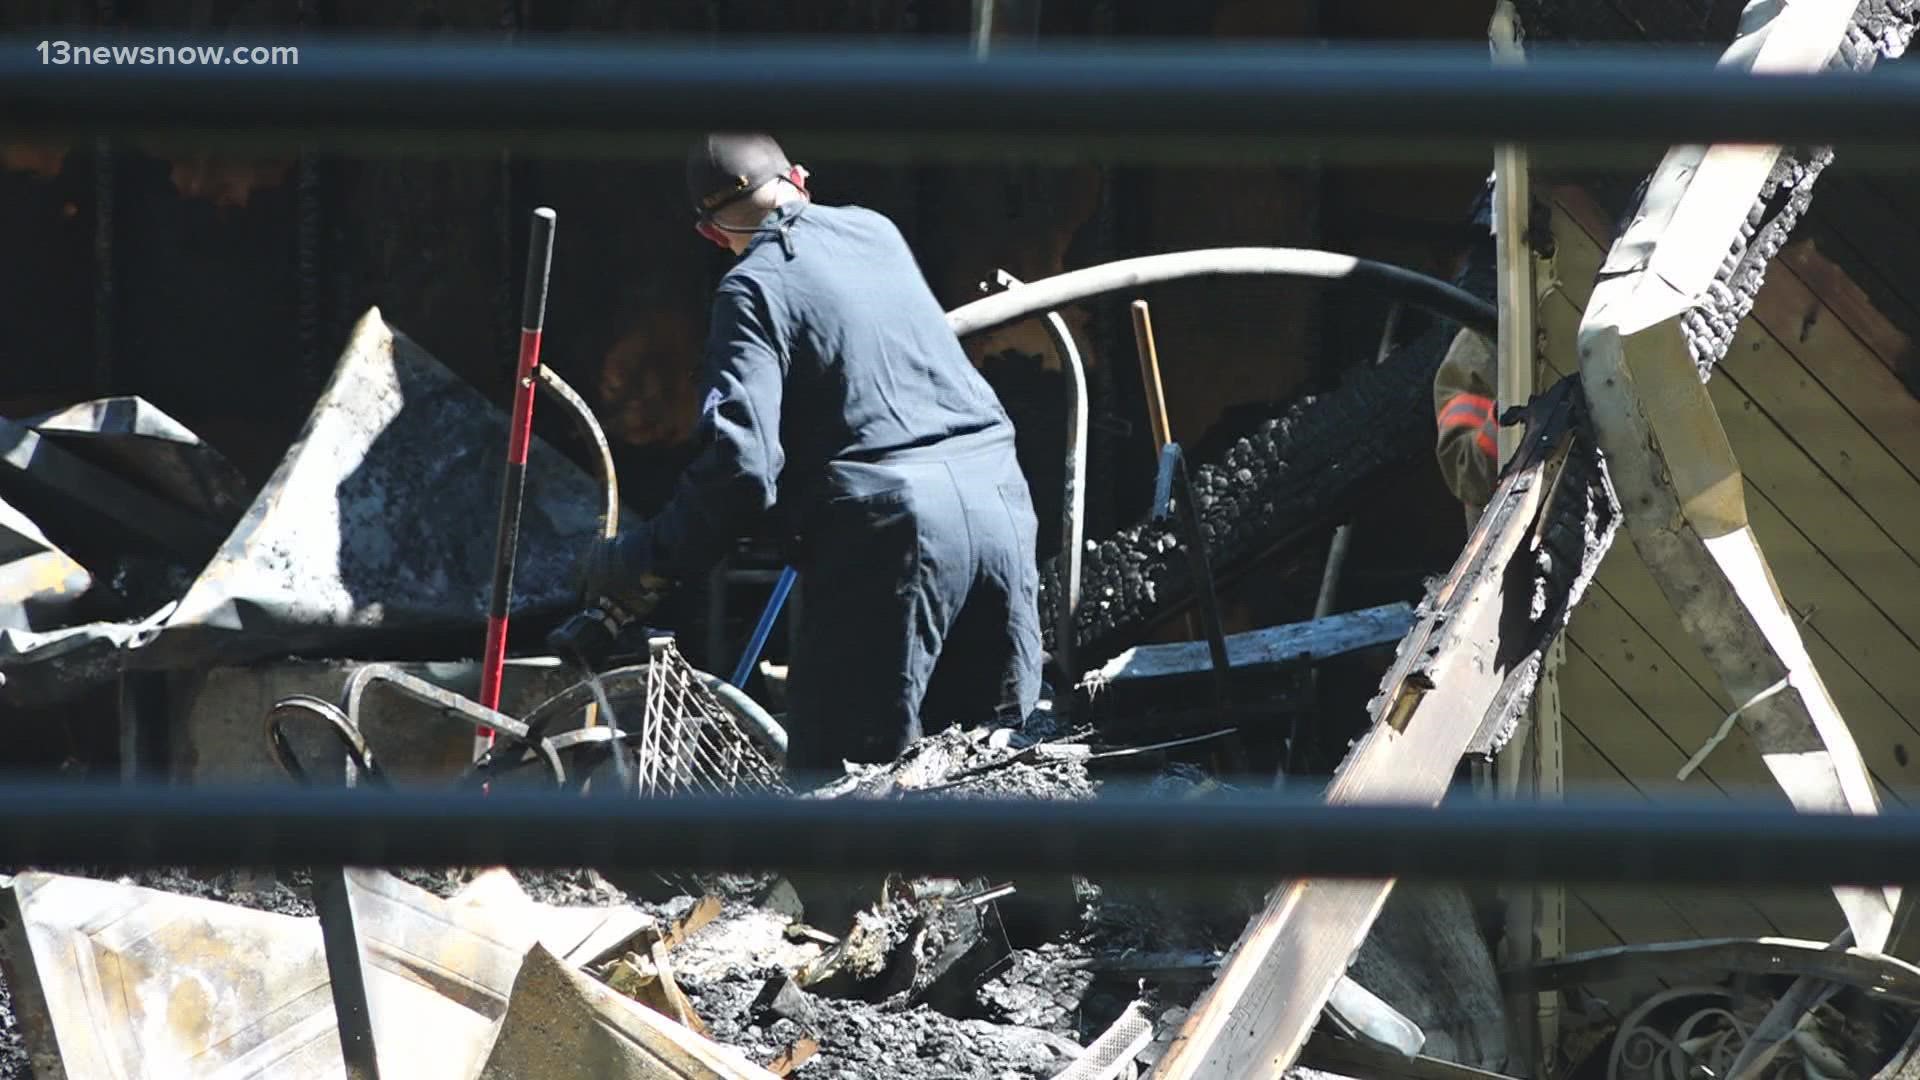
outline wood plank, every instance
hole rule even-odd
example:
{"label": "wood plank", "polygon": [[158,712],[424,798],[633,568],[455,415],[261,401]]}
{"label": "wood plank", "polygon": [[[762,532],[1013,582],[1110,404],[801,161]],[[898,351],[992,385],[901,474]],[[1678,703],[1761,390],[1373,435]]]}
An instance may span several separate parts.
{"label": "wood plank", "polygon": [[1920,552],[1920,481],[1896,458],[1762,327],[1750,319],[1742,323],[1713,381],[1730,380],[1850,497],[1912,561]]}
{"label": "wood plank", "polygon": [[[1743,322],[1708,391],[1750,487],[1774,498],[1855,581],[1883,583],[1890,589],[1920,598],[1920,484],[1824,391],[1765,330],[1750,319]],[[1542,318],[1550,339],[1572,342],[1603,253],[1564,228],[1557,231],[1556,262],[1564,267],[1565,287],[1543,305]],[[1920,641],[1920,601],[1913,603],[1897,621],[1910,637]],[[1571,348],[1549,359],[1556,367],[1570,363]],[[1873,365],[1853,364],[1864,372]]]}
{"label": "wood plank", "polygon": [[1712,775],[1717,762],[1710,758],[1700,771],[1706,775],[1684,784],[1675,777],[1692,748],[1684,749],[1628,699],[1575,639],[1570,644],[1561,674],[1564,712],[1583,718],[1582,729],[1590,741],[1643,795],[1658,800],[1682,800],[1717,799],[1726,797]]}
{"label": "wood plank", "polygon": [[[1570,892],[1568,902],[1568,947],[1571,952],[1618,946],[1625,943],[1618,933],[1611,927],[1602,911],[1612,912],[1603,898],[1598,908],[1584,893]],[[1669,988],[1669,984],[1656,977],[1637,977],[1630,979],[1589,987],[1590,991],[1611,1017],[1618,1021],[1642,1001]]]}
{"label": "wood plank", "polygon": [[[1887,805],[1894,807],[1920,798],[1920,739],[1907,735],[1912,726],[1816,631],[1806,634],[1807,648],[1852,729]],[[1590,593],[1604,593],[1622,608],[1715,702],[1722,716],[1734,706],[1724,689],[1630,544],[1617,544],[1604,563]]]}
{"label": "wood plank", "polygon": [[[1563,715],[1565,768],[1569,795],[1575,798],[1610,798],[1643,801],[1644,797],[1605,759],[1576,725]],[[1621,900],[1617,893],[1601,892],[1589,899],[1590,887],[1570,887],[1567,891],[1567,915],[1566,944],[1569,951],[1584,951],[1628,943],[1613,926],[1611,906]],[[1665,983],[1657,979],[1639,980],[1608,988],[1603,997],[1616,1002],[1621,1015],[1636,1001],[1666,988]]]}
{"label": "wood plank", "polygon": [[[1460,758],[1477,734],[1523,650],[1500,633],[1509,608],[1520,601],[1508,586],[1506,570],[1547,509],[1543,485],[1547,470],[1536,439],[1528,441],[1529,451],[1510,467],[1448,576],[1433,590],[1430,611],[1407,639],[1373,708],[1373,723],[1343,762],[1325,796],[1330,805],[1382,800],[1435,806],[1446,795]],[[1278,1074],[1290,1066],[1393,888],[1392,881],[1294,880],[1277,889],[1233,949],[1216,980],[1189,1016],[1152,1075],[1165,1080]],[[1541,421],[1554,424],[1542,434],[1562,438],[1568,416],[1564,401]]]}
{"label": "wood plank", "polygon": [[[1801,270],[1816,258],[1801,248],[1800,257],[1777,260],[1756,297],[1753,318],[1910,472],[1920,475],[1920,403],[1852,323],[1875,316],[1879,325],[1867,333],[1878,333],[1892,349],[1905,336],[1869,306],[1845,318],[1832,300],[1813,289]],[[1826,285],[1835,290],[1845,279],[1836,266]]]}
{"label": "wood plank", "polygon": [[[1855,733],[1893,732],[1893,738],[1867,738],[1860,746],[1890,805],[1899,805],[1920,795],[1920,745],[1897,734],[1908,727],[1900,715],[1817,634],[1806,635],[1809,651]],[[1734,706],[1692,639],[1684,633],[1671,607],[1630,545],[1617,545],[1602,567],[1592,592],[1602,592],[1637,623],[1701,690],[1711,697],[1722,716]],[[1910,749],[1914,751],[1905,765],[1899,759]]]}
{"label": "wood plank", "polygon": [[[1414,618],[1412,605],[1400,602],[1310,621],[1265,628],[1229,635],[1225,639],[1230,666],[1236,670],[1278,666],[1333,657],[1365,648],[1396,644],[1412,627]],[[1132,646],[1087,677],[1089,682],[1101,686],[1135,681],[1206,674],[1212,667],[1211,653],[1205,641]]]}
{"label": "wood plank", "polygon": [[1849,275],[1823,247],[1821,236],[1815,234],[1792,241],[1783,248],[1774,267],[1789,267],[1803,285],[1829,305],[1839,321],[1851,331],[1900,384],[1898,376],[1912,361],[1915,345],[1913,339],[1889,313],[1882,310],[1864,288]]}
{"label": "wood plank", "polygon": [[[1633,707],[1601,694],[1584,694],[1597,674],[1591,659],[1570,646],[1564,668],[1565,714],[1570,725],[1581,717],[1578,750],[1570,736],[1566,750],[1569,791],[1577,792],[1576,797],[1652,801],[1627,763],[1614,757],[1605,747],[1625,748],[1628,754],[1638,754],[1638,742],[1668,743],[1642,716],[1633,724]],[[1709,889],[1672,889],[1620,888],[1598,891],[1595,902],[1605,905],[1632,902],[1664,905],[1671,915],[1693,931],[1708,934],[1761,936],[1780,932],[1770,912],[1755,904],[1745,894]],[[1821,892],[1819,899],[1830,908],[1833,902]],[[1586,886],[1582,894],[1596,891]]]}
{"label": "wood plank", "polygon": [[[1675,746],[1671,738],[1627,697],[1576,641],[1570,645],[1562,672],[1566,715],[1581,718],[1583,734],[1642,797],[1654,801],[1669,799],[1692,801],[1726,798],[1723,790],[1696,777],[1684,784],[1674,776],[1690,752]],[[1657,890],[1659,897],[1704,936],[1739,934],[1759,935],[1779,932],[1771,913],[1742,892],[1705,888]],[[1720,763],[1711,757],[1701,773]],[[1784,802],[1784,792],[1774,797]],[[1627,890],[1645,893],[1653,890]]]}
{"label": "wood plank", "polygon": [[[1569,629],[1569,638],[1645,718],[1688,755],[1705,745],[1719,729],[1727,713],[1602,589],[1590,589]],[[1708,779],[1729,796],[1785,805],[1786,797],[1771,776],[1750,737],[1737,724],[1690,780],[1678,781],[1683,791],[1698,788]]]}
{"label": "wood plank", "polygon": [[[1900,711],[1909,729],[1920,728],[1920,717],[1905,716],[1907,711],[1920,712],[1920,652],[1911,639],[1856,583],[1888,584],[1882,601],[1920,628],[1920,580],[1908,581],[1913,564],[1903,554],[1863,544],[1863,540],[1879,534],[1877,528],[1802,455],[1775,435],[1779,428],[1745,407],[1743,394],[1726,379],[1713,379],[1708,386],[1748,482],[1748,513],[1780,581],[1780,588],[1803,614],[1810,603],[1827,616],[1824,626],[1813,627],[1889,703],[1913,703]],[[1571,340],[1569,321],[1578,319],[1570,289],[1542,306],[1550,340]],[[1815,532],[1852,565],[1856,574],[1843,573],[1800,528],[1785,524],[1788,518]],[[1775,492],[1793,499],[1794,513],[1783,512],[1774,501]],[[1772,483],[1784,473],[1794,478],[1791,484]],[[1564,355],[1548,365],[1558,371]],[[1829,685],[1838,702],[1840,688]]]}
{"label": "wood plank", "polygon": [[[1883,793],[1897,793],[1907,801],[1920,795],[1920,747],[1899,733],[1920,726],[1899,711],[1817,631],[1806,635],[1807,647],[1837,703],[1856,732],[1890,732],[1889,738],[1866,740],[1861,748],[1883,786]],[[1725,712],[1734,706],[1723,686],[1630,544],[1616,544],[1597,575],[1595,587],[1610,594]],[[1563,375],[1553,358],[1569,355],[1565,350],[1549,350],[1547,367]],[[1758,437],[1748,431],[1733,440],[1738,453],[1744,440]],[[1568,324],[1558,315],[1549,328],[1555,333]],[[1822,597],[1809,593],[1808,601],[1818,606]]]}
{"label": "wood plank", "polygon": [[[1848,266],[1860,275],[1862,284],[1905,301],[1905,292],[1920,275],[1920,232],[1910,211],[1902,209],[1874,181],[1870,174],[1842,168],[1822,176],[1817,194],[1803,219],[1801,230],[1808,235],[1827,234],[1836,254],[1850,254]],[[1911,315],[1911,310],[1899,314]]]}
{"label": "wood plank", "polygon": [[[1775,413],[1752,395],[1742,375],[1759,375],[1758,392],[1777,401],[1788,392],[1777,374],[1797,370],[1812,387],[1812,378],[1751,318],[1742,323],[1721,369],[1727,379],[1710,379],[1706,386],[1728,440],[1733,444],[1748,486],[1771,497],[1854,582],[1876,582],[1887,587],[1889,615],[1915,641],[1920,643],[1920,564],[1911,556],[1920,551],[1920,531],[1914,548],[1904,548],[1884,521],[1920,526],[1920,484],[1879,446],[1863,447],[1871,438],[1826,394],[1802,394],[1809,404]],[[1571,346],[1602,255],[1591,236],[1562,227],[1555,232],[1555,263],[1565,266],[1563,289],[1542,305],[1542,325],[1548,328],[1548,339],[1570,343],[1548,359],[1549,367],[1560,369],[1572,361]],[[1835,461],[1840,454],[1860,454],[1879,462],[1861,468],[1885,480],[1885,486],[1868,486],[1864,502],[1819,461]],[[1905,603],[1891,603],[1891,598],[1913,598]]]}
{"label": "wood plank", "polygon": [[[1716,694],[1700,680],[1713,677],[1700,657],[1691,669],[1648,631],[1614,594],[1620,581],[1607,579],[1607,571],[1617,566],[1611,559],[1575,616],[1569,634],[1648,716],[1654,718],[1683,748],[1701,746],[1718,728],[1731,706],[1723,703],[1724,689]],[[1714,776],[1728,793],[1765,800],[1784,797],[1767,772],[1752,741],[1737,724],[1709,759],[1718,766]],[[1861,749],[1888,805],[1904,805],[1910,795],[1894,785],[1907,771],[1889,741],[1876,739]],[[1863,730],[1899,730],[1905,723],[1870,690],[1866,696],[1881,707],[1878,712],[1868,711]],[[1644,608],[1670,611],[1648,575],[1640,592]],[[1815,656],[1824,679],[1830,671],[1851,671],[1834,656],[1831,664]],[[1621,568],[1638,560],[1621,559]]]}

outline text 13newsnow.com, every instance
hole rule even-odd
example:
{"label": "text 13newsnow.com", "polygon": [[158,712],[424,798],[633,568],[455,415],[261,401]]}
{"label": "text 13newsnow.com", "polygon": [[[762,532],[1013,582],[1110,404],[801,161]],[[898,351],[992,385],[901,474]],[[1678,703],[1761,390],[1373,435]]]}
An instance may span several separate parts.
{"label": "text 13newsnow.com", "polygon": [[77,45],[63,41],[41,41],[36,47],[43,64],[74,66],[156,66],[179,65],[217,66],[269,66],[298,64],[298,48],[293,46],[141,46]]}

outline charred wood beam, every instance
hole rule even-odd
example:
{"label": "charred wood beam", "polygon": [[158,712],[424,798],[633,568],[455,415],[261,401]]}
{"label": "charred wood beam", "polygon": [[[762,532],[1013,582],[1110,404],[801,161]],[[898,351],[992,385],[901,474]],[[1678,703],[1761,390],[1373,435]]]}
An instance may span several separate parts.
{"label": "charred wood beam", "polygon": [[[1295,664],[1311,664],[1362,649],[1387,645],[1401,640],[1414,625],[1414,613],[1410,604],[1397,603],[1315,619],[1311,621],[1244,632],[1225,637],[1230,668],[1251,669]],[[1086,677],[1089,691],[1096,693],[1131,683],[1198,676],[1208,673],[1214,663],[1205,643],[1195,641],[1131,647]]]}
{"label": "charred wood beam", "polygon": [[[1581,411],[1577,386],[1569,378],[1532,403],[1524,440],[1450,574],[1431,591],[1370,709],[1374,724],[1344,761],[1325,797],[1331,805],[1385,799],[1424,807],[1437,804],[1449,789],[1460,758],[1471,751],[1487,752],[1504,739],[1526,706],[1545,651],[1557,637],[1610,542],[1618,512],[1597,453],[1579,433]],[[1153,1073],[1157,1080],[1276,1075],[1291,1066],[1389,895],[1394,882],[1298,879],[1280,886],[1253,922]]]}
{"label": "charred wood beam", "polygon": [[[1675,147],[1652,177],[1632,222],[1608,253],[1579,332],[1581,380],[1590,402],[1597,437],[1612,461],[1635,547],[1740,708],[1738,714],[1778,783],[1801,811],[1876,813],[1879,800],[1853,739],[1810,659],[1747,519],[1742,476],[1703,383],[1752,300],[1728,289],[1730,279],[1758,287],[1758,271],[1732,278],[1750,260],[1763,267],[1792,223],[1759,223],[1747,209],[1777,175],[1780,149],[1772,146]],[[1805,0],[1745,25],[1723,62],[1766,73],[1820,70],[1856,29],[1854,0]],[[1898,892],[1835,891],[1860,946],[1877,951],[1886,940]]]}
{"label": "charred wood beam", "polygon": [[[1598,437],[1619,466],[1631,536],[1655,580],[1739,707],[1735,713],[1793,806],[1805,812],[1878,814],[1878,793],[1845,723],[1810,657],[1746,515],[1742,476],[1702,382],[1708,378],[1752,306],[1767,266],[1804,211],[1831,150],[1813,149],[1803,161],[1777,144],[1674,148],[1649,180],[1632,221],[1609,253],[1579,331],[1581,379],[1592,399]],[[1767,75],[1870,68],[1882,54],[1898,55],[1907,46],[1920,6],[1908,0],[1806,0],[1781,10],[1755,1],[1743,13],[1739,35],[1721,62]],[[1838,988],[1830,980],[1803,975],[1763,1018],[1727,1072],[1735,1080],[1756,1076],[1801,1020]],[[1901,900],[1900,889],[1834,888],[1852,942],[1873,953],[1886,947]]]}
{"label": "charred wood beam", "polygon": [[[1221,461],[1201,466],[1192,477],[1210,562],[1221,585],[1277,549],[1319,534],[1340,519],[1373,482],[1431,447],[1433,375],[1459,325],[1444,316],[1380,364],[1354,365],[1348,378],[1327,395],[1303,400],[1230,449]],[[1195,596],[1189,562],[1172,523],[1147,521],[1110,535],[1085,553],[1075,647],[1086,664],[1096,663],[1190,603]],[[1133,288],[1144,274],[1165,281],[1170,267],[1201,275],[1275,265],[1256,253],[1279,249],[1231,249],[1222,253],[1197,252],[1135,260],[1061,275],[955,309],[948,320],[962,335],[1027,316],[1031,304],[1066,304],[1107,288]],[[1485,314],[1489,332],[1496,321],[1492,307],[1495,256],[1484,238],[1449,288]],[[1057,596],[1053,573],[1042,574],[1041,616],[1046,645],[1054,645]],[[1226,263],[1197,256],[1232,256]]]}

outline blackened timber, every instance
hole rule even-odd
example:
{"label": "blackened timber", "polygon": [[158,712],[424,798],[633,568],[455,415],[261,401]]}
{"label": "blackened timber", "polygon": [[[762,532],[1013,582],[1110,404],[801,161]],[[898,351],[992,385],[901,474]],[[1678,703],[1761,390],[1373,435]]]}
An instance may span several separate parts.
{"label": "blackened timber", "polygon": [[[1391,352],[1384,363],[1351,365],[1348,377],[1326,394],[1303,398],[1212,462],[1194,469],[1192,481],[1216,584],[1223,588],[1271,554],[1324,534],[1379,482],[1405,463],[1432,451],[1432,381],[1459,324],[1439,317],[1419,335]],[[1090,545],[1082,564],[1083,596],[1075,622],[1082,666],[1097,664],[1191,604],[1196,594],[1178,533],[1170,522],[1145,521]],[[1481,230],[1453,286],[1490,303],[1495,290],[1495,253],[1489,236]],[[1052,573],[1041,574],[1041,632],[1052,647],[1056,595]],[[1491,208],[1484,191],[1473,217],[1482,220]]]}
{"label": "blackened timber", "polygon": [[[1491,728],[1507,725],[1524,705],[1545,650],[1557,636],[1611,539],[1618,511],[1597,458],[1575,431],[1581,408],[1576,384],[1567,378],[1532,403],[1526,435],[1452,571],[1431,592],[1369,708],[1374,724],[1344,761],[1325,797],[1331,805],[1379,800],[1432,806],[1446,794],[1461,757]],[[1152,1075],[1158,1080],[1279,1075],[1291,1066],[1393,888],[1393,881],[1298,879],[1279,887],[1248,930]],[[1554,550],[1569,528],[1582,541],[1572,561],[1559,558]],[[1536,566],[1545,563],[1548,589],[1545,610],[1535,614]],[[1585,457],[1591,469],[1567,466]]]}
{"label": "blackened timber", "polygon": [[[1229,666],[1236,669],[1254,669],[1297,663],[1310,663],[1401,640],[1414,625],[1413,607],[1403,602],[1328,616],[1308,622],[1266,628],[1229,635],[1226,639]],[[1100,688],[1126,683],[1205,674],[1214,664],[1207,646],[1199,641],[1133,646],[1087,677],[1089,682]]]}

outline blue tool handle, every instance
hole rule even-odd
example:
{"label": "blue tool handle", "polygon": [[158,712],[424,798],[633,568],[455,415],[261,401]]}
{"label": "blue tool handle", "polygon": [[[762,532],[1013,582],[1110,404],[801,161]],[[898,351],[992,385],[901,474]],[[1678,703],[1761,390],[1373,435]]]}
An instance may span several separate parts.
{"label": "blue tool handle", "polygon": [[743,688],[754,666],[762,653],[764,646],[798,576],[797,570],[790,566],[785,568],[777,581],[768,603],[738,664],[729,681],[733,686]]}

